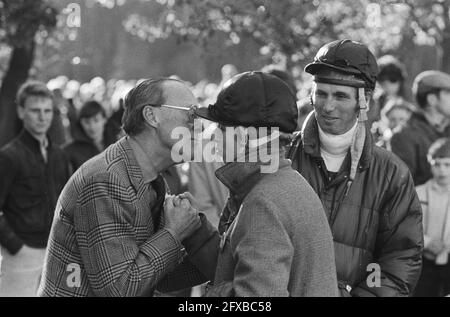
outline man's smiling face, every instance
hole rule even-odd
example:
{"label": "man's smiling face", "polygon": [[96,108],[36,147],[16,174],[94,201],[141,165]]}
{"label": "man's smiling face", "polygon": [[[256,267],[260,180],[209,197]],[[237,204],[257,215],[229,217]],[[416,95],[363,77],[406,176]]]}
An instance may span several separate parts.
{"label": "man's smiling face", "polygon": [[[313,87],[312,98],[315,111],[315,115],[318,123],[322,130],[328,133],[335,135],[344,134],[352,128],[356,122],[359,111],[357,100],[357,89],[353,87],[324,83],[315,82]],[[327,77],[333,76],[334,72],[328,72]],[[340,73],[338,79],[343,77]]]}

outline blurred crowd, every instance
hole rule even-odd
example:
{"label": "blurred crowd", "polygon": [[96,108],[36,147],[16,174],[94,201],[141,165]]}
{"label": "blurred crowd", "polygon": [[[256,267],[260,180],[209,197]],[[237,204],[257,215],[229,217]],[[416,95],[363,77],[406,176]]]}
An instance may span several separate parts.
{"label": "blurred crowd", "polygon": [[[130,90],[145,79],[131,80],[125,80],[111,79],[107,81],[100,77],[95,77],[91,81],[83,83],[69,79],[65,76],[59,76],[48,81],[47,86],[54,94],[57,107],[50,134],[55,143],[62,145],[71,142],[77,134],[77,123],[82,105],[93,100],[102,106],[107,123],[108,134],[107,138],[116,139],[121,136],[120,121],[123,112],[121,101]],[[378,83],[369,109],[369,119],[377,145],[390,149],[390,139],[394,131],[404,124],[417,109],[414,101],[408,99],[407,89],[411,90],[411,86],[406,88],[407,74],[405,67],[398,59],[391,55],[385,55],[378,60],[380,71],[378,78]],[[295,79],[287,72],[270,65],[261,70],[274,74],[289,84],[297,96],[299,113],[299,131],[305,118],[313,109],[310,101],[311,81],[302,81]],[[221,68],[222,80],[217,83],[202,80],[197,83],[186,82],[197,98],[199,106],[207,106],[215,101],[224,83],[239,72],[235,65],[227,64]],[[171,78],[182,79],[174,74]],[[62,128],[65,133],[59,133]]]}

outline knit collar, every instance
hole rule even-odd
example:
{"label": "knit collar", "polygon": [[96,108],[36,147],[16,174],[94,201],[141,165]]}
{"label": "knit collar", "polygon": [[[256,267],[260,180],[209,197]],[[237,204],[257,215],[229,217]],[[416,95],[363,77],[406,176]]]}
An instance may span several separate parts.
{"label": "knit collar", "polygon": [[343,134],[339,135],[333,135],[322,130],[319,124],[318,128],[320,144],[321,149],[330,154],[334,156],[345,156],[349,149],[352,143],[354,133],[355,133],[357,125],[357,120],[354,125],[350,130]]}
{"label": "knit collar", "polygon": [[[215,175],[230,191],[230,193],[234,195],[237,201],[241,201],[266,174],[261,172],[261,166],[265,164],[261,162],[230,162],[232,163],[227,163],[222,167],[216,170]],[[281,150],[279,157],[279,165],[278,170],[291,165],[291,161],[285,158],[285,152]]]}
{"label": "knit collar", "polygon": [[29,132],[25,129],[23,129],[19,135],[18,137],[22,140],[23,143],[35,153],[41,153],[41,147],[44,147],[48,152],[51,148],[51,143],[47,135],[45,139],[42,144],[39,140],[38,140]]}

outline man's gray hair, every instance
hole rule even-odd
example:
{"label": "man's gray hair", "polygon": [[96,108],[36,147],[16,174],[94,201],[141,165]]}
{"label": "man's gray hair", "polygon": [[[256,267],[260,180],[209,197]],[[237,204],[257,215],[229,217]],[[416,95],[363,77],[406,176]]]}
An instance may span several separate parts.
{"label": "man's gray hair", "polygon": [[124,103],[124,113],[122,117],[122,123],[124,131],[130,136],[134,136],[142,132],[145,128],[145,121],[143,117],[142,110],[145,105],[153,105],[158,106],[165,103],[164,91],[162,84],[167,81],[179,81],[171,78],[158,78],[156,79],[147,79],[135,87],[126,95]]}

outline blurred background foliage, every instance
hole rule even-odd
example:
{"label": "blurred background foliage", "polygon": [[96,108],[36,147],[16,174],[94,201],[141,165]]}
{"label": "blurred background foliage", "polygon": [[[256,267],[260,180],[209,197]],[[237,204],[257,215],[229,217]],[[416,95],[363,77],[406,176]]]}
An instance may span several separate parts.
{"label": "blurred background foliage", "polygon": [[46,78],[50,78],[60,74],[83,81],[98,75],[106,78],[135,78],[176,74],[185,79],[195,82],[203,79],[220,80],[220,66],[226,63],[233,63],[241,70],[257,68],[269,63],[276,63],[288,68],[296,76],[300,76],[302,67],[312,58],[319,47],[330,40],[347,37],[364,42],[378,55],[390,53],[404,60],[413,75],[424,68],[438,68],[450,73],[450,29],[449,14],[450,0],[413,0],[372,2],[368,0],[286,0],[280,1],[252,0],[54,0],[1,0],[0,53],[0,70],[5,71],[13,47],[27,43],[34,35],[37,46],[31,75]]}

